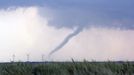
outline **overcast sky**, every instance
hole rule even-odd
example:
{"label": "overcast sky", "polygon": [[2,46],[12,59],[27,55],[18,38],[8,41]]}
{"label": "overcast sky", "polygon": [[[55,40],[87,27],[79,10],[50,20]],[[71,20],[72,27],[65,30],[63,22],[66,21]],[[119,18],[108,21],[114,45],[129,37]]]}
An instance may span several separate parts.
{"label": "overcast sky", "polygon": [[[49,60],[65,61],[70,60],[74,57],[74,60],[84,60],[82,59],[93,60],[101,61],[108,60],[117,60],[115,61],[124,60],[134,60],[134,38],[134,1],[132,0],[77,0],[0,0],[0,56],[0,61],[11,61],[13,53],[16,57],[15,58],[16,61],[22,60],[20,61],[26,61],[26,55],[29,54],[31,61],[41,61],[43,55],[44,55],[44,59]],[[53,53],[50,57],[49,54],[52,52]]]}

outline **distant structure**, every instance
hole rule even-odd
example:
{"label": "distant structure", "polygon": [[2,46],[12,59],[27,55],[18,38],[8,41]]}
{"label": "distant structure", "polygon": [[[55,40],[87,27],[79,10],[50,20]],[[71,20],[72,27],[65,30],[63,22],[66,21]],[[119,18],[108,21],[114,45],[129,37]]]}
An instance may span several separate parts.
{"label": "distant structure", "polygon": [[27,62],[29,62],[30,54],[25,55],[27,56]]}
{"label": "distant structure", "polygon": [[12,57],[12,62],[16,61],[15,60],[15,54],[13,54]]}
{"label": "distant structure", "polygon": [[42,57],[42,62],[44,62],[44,54],[42,54],[41,59]]}

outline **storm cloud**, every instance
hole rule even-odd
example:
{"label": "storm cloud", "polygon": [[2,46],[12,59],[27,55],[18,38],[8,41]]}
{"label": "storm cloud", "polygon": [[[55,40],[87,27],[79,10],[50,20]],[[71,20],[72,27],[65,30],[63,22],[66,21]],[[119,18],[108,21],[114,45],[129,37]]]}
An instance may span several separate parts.
{"label": "storm cloud", "polygon": [[[43,53],[47,55],[47,54],[52,53],[60,49],[61,49],[59,52],[55,53],[53,58],[56,60],[64,60],[68,59],[69,60],[74,57],[76,59],[83,59],[85,58],[90,60],[91,59],[103,60],[112,59],[118,60],[121,59],[126,60],[128,59],[133,60],[133,52],[134,46],[133,42],[134,32],[134,7],[134,1],[132,0],[96,0],[40,0],[0,0],[0,23],[1,28],[0,33],[1,37],[0,40],[2,41],[0,44],[2,45],[0,48],[2,53],[1,57],[5,56],[7,62],[9,55],[15,53],[24,60],[24,56],[26,52],[36,57],[31,58],[31,59],[35,60],[39,60],[41,54]],[[102,52],[102,54],[99,53]]]}
{"label": "storm cloud", "polygon": [[69,0],[65,1],[61,0],[24,0],[5,0],[3,1],[4,0],[0,1],[0,7],[3,8],[13,7],[17,7],[22,6],[20,7],[36,6],[40,7],[40,15],[48,18],[49,19],[48,24],[48,25],[53,26],[57,28],[65,27],[72,28],[79,26],[83,26],[83,28],[92,27],[104,27],[109,28],[126,29],[134,29],[134,7],[134,1],[132,0],[112,0]]}

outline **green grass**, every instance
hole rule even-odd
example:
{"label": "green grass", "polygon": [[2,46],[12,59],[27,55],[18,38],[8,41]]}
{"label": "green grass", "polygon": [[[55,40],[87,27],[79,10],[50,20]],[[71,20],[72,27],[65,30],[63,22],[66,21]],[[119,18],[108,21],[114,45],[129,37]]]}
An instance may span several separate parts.
{"label": "green grass", "polygon": [[0,75],[134,75],[134,63],[128,62],[124,62],[120,63],[116,62],[84,62],[86,61],[82,62],[76,62],[72,61],[74,62],[61,62],[63,63],[59,62],[59,63],[57,62],[53,63],[55,62],[47,63],[25,63],[21,62],[7,63],[0,64]]}

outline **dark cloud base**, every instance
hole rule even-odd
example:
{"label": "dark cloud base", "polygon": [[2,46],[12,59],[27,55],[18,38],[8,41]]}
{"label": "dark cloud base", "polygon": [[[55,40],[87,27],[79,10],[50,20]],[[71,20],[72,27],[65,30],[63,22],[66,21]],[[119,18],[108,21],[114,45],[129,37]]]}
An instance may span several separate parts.
{"label": "dark cloud base", "polygon": [[[41,7],[40,12],[41,10],[40,15],[48,18],[49,19],[48,24],[57,28],[68,27],[68,28],[81,27],[85,28],[90,27],[104,27],[111,28],[130,29],[134,29],[134,7],[134,1],[132,0],[112,0],[1,0],[0,3],[0,7],[1,9],[5,8],[14,7],[25,7],[34,6]],[[47,9],[47,10],[45,9],[46,7]]]}

